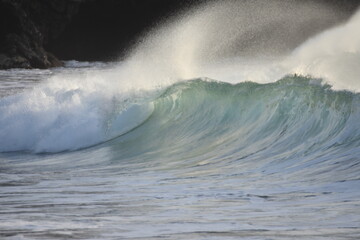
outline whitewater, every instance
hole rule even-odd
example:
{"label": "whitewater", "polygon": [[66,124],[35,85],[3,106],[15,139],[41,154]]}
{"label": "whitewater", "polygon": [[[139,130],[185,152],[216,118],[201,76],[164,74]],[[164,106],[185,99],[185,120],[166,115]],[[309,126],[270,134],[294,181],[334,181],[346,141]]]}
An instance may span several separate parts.
{"label": "whitewater", "polygon": [[310,239],[360,239],[360,32],[360,10],[350,15],[323,3],[291,1],[210,1],[166,19],[139,38],[138,44],[129,50],[126,59],[112,63],[67,61],[64,67],[42,70],[13,69],[0,71],[0,238],[5,239]]}

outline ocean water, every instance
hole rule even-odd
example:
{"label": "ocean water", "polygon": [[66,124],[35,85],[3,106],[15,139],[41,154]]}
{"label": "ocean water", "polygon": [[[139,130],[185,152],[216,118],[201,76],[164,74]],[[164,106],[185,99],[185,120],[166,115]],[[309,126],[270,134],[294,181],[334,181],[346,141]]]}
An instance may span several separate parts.
{"label": "ocean water", "polygon": [[[319,3],[303,3],[272,1],[241,2],[237,1],[221,1],[202,5],[167,21],[146,34],[125,60],[113,63],[67,61],[64,67],[45,70],[29,69],[0,70],[0,239],[256,239],[360,239],[360,33],[360,12],[343,19],[342,13]],[[270,11],[261,19],[253,17],[266,11]]]}

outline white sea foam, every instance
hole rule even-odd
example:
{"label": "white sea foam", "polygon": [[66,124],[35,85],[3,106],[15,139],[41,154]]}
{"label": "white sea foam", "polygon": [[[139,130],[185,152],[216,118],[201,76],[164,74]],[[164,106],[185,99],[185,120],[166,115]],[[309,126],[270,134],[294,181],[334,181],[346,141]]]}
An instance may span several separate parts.
{"label": "white sea foam", "polygon": [[122,134],[135,127],[147,118],[152,111],[151,102],[145,101],[146,97],[133,88],[114,89],[117,84],[113,83],[112,72],[100,71],[94,71],[81,74],[60,74],[51,78],[45,83],[29,91],[1,99],[0,104],[0,126],[2,126],[0,133],[0,151],[14,151],[21,150],[39,152],[55,152],[67,150],[73,150],[93,145],[107,140]]}

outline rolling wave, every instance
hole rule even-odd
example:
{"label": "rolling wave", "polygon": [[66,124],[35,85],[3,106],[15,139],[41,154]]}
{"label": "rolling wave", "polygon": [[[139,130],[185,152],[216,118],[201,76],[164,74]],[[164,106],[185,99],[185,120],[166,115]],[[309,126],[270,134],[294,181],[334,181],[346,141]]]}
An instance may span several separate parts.
{"label": "rolling wave", "polygon": [[2,99],[1,104],[2,115],[0,119],[3,126],[8,126],[0,131],[1,151],[59,152],[89,147],[118,137],[123,138],[134,129],[141,132],[139,142],[147,142],[142,146],[159,152],[178,151],[184,154],[195,151],[199,155],[213,151],[222,156],[227,155],[240,158],[256,155],[278,158],[293,158],[310,156],[326,152],[331,154],[335,147],[339,154],[349,152],[356,155],[360,146],[359,105],[359,95],[351,92],[331,90],[330,86],[322,83],[320,79],[316,79],[294,75],[290,75],[274,83],[262,84],[251,82],[233,84],[205,79],[198,79],[178,82],[160,91],[140,92],[127,98],[115,96],[106,98],[102,95],[76,90],[52,93],[47,96],[45,90],[31,93],[36,95],[37,102],[27,102],[27,105],[23,105],[29,94],[21,94]]}
{"label": "rolling wave", "polygon": [[[338,161],[340,157],[355,158],[360,152],[359,95],[344,91],[340,92],[331,90],[328,85],[322,85],[319,79],[314,79],[298,76],[288,76],[274,83],[262,84],[250,82],[241,83],[234,85],[226,83],[200,79],[178,83],[168,88],[159,98],[154,101],[154,110],[150,118],[141,126],[128,135],[120,137],[120,147],[124,153],[123,157],[130,157],[137,152],[149,152],[154,154],[153,159],[166,156],[172,159],[176,156],[181,156],[181,159],[190,159],[197,156],[205,161],[219,161],[241,159],[249,161],[265,162],[274,167],[279,163],[291,166],[314,160],[318,162],[327,160]],[[127,141],[136,143],[136,152],[129,151]]]}

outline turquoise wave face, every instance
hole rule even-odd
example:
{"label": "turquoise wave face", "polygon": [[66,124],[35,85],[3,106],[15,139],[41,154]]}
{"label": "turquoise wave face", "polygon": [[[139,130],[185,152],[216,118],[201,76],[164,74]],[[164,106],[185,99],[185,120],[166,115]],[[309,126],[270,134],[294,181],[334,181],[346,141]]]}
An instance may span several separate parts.
{"label": "turquoise wave face", "polygon": [[[246,168],[250,171],[260,167],[265,171],[279,170],[295,171],[313,164],[317,165],[332,166],[330,162],[335,163],[344,158],[354,163],[360,153],[359,94],[343,91],[332,91],[328,85],[322,85],[320,80],[296,76],[288,76],[274,83],[262,84],[247,82],[234,85],[226,83],[198,79],[179,83],[170,87],[159,97],[154,102],[154,111],[148,120],[132,131],[107,144],[111,146],[117,159],[151,160],[154,166],[163,167],[181,166],[214,165]],[[311,168],[314,174],[322,168]]]}

